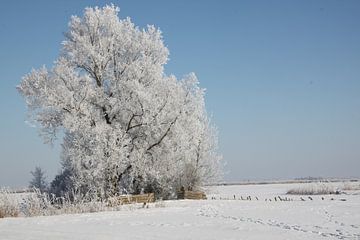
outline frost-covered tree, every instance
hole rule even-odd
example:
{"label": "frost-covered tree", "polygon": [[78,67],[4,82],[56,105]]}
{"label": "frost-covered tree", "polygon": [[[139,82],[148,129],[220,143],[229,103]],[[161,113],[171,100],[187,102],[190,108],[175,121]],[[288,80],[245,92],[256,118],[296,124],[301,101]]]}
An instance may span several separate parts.
{"label": "frost-covered tree", "polygon": [[24,77],[18,89],[25,99],[32,119],[40,127],[40,134],[48,144],[53,142],[60,130],[66,135],[62,150],[68,160],[65,168],[71,169],[74,186],[80,191],[93,193],[97,196],[106,197],[124,192],[135,193],[142,191],[153,191],[166,197],[173,193],[181,186],[188,188],[195,188],[215,179],[219,176],[220,157],[217,153],[217,134],[206,113],[204,101],[204,89],[200,88],[196,76],[192,73],[179,80],[173,75],[167,76],[164,72],[164,66],[168,60],[169,51],[164,45],[160,31],[153,26],[149,26],[145,29],[139,29],[128,19],[119,19],[117,15],[119,10],[116,6],[106,6],[102,8],[86,8],[82,17],[72,16],[61,53],[51,69],[44,68],[33,70]]}
{"label": "frost-covered tree", "polygon": [[45,192],[47,189],[47,185],[45,173],[40,167],[37,167],[34,169],[35,170],[30,172],[32,176],[32,178],[29,184],[30,189],[31,188],[35,188],[39,190],[41,192]]}

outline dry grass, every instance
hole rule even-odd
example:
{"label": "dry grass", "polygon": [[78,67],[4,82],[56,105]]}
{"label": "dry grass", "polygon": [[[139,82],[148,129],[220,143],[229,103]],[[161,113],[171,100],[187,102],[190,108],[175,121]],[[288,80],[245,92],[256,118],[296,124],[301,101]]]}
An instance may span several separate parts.
{"label": "dry grass", "polygon": [[287,193],[287,194],[296,195],[322,195],[335,194],[339,194],[339,192],[334,186],[327,183],[315,183],[311,184],[305,184],[302,186],[296,187],[288,190]]}
{"label": "dry grass", "polygon": [[18,217],[19,215],[19,211],[15,208],[10,207],[6,207],[0,206],[0,218],[11,217]]}
{"label": "dry grass", "polygon": [[358,182],[345,182],[342,188],[342,190],[347,191],[355,191],[360,190],[360,183]]}
{"label": "dry grass", "polygon": [[20,212],[19,205],[12,195],[12,193],[7,189],[1,189],[0,192],[0,218],[11,217],[15,217],[19,216]]}
{"label": "dry grass", "polygon": [[[19,194],[6,189],[0,189],[0,218],[9,217],[16,217],[21,216],[25,217],[40,216],[44,216],[64,214],[86,213],[106,211],[131,210],[144,207],[143,204],[130,204],[126,206],[120,205],[111,206],[108,201],[93,200],[86,196],[75,193],[73,193],[71,199],[69,196],[62,198],[56,198],[55,196],[44,193],[40,193],[36,188],[33,192],[23,193]],[[160,208],[161,202],[160,205],[153,205]],[[147,209],[150,206],[146,205]]]}
{"label": "dry grass", "polygon": [[25,216],[26,217],[35,216],[54,215],[70,213],[76,213],[93,212],[104,211],[106,207],[106,203],[99,201],[86,201],[84,197],[80,198],[79,197],[72,201],[68,198],[56,198],[52,195],[41,193],[36,189],[32,192],[18,194],[7,189],[0,189],[0,218],[9,217]]}

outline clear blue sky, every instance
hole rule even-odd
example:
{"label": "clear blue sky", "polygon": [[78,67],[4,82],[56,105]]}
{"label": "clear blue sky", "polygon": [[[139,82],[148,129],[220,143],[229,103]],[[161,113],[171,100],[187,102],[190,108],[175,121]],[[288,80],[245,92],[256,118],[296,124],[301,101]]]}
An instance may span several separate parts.
{"label": "clear blue sky", "polygon": [[[207,89],[207,108],[219,130],[220,151],[227,162],[225,180],[289,178],[308,176],[341,177],[360,176],[360,1],[305,1],[219,1],[111,1],[120,7],[120,17],[130,16],[136,25],[154,24],[162,30],[166,44],[170,50],[170,60],[165,71],[179,77],[191,71],[196,73],[203,87]],[[110,2],[100,1],[1,1],[0,20],[0,173],[0,186],[26,186],[30,177],[29,171],[38,165],[47,171],[49,181],[59,169],[59,146],[52,148],[43,144],[35,129],[27,125],[25,104],[15,88],[23,76],[33,68],[51,65],[58,55],[61,41],[71,15],[81,15],[85,6],[102,6]]]}

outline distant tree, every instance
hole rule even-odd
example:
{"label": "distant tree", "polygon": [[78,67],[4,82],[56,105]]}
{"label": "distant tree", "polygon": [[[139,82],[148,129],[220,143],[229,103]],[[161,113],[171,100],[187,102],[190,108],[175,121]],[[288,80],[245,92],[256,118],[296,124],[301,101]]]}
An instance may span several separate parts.
{"label": "distant tree", "polygon": [[[161,32],[152,25],[143,30],[135,26],[129,18],[119,19],[117,15],[119,10],[116,6],[106,6],[102,8],[86,8],[83,17],[73,16],[69,24],[69,30],[66,34],[60,56],[51,69],[43,68],[32,71],[24,77],[18,89],[25,99],[32,118],[40,128],[40,133],[46,142],[53,142],[59,131],[63,131],[69,142],[64,150],[68,158],[66,169],[70,169],[75,188],[95,196],[108,197],[124,191],[137,194],[143,190],[155,191],[162,195],[173,195],[179,187],[194,188],[215,180],[219,173],[221,157],[217,154],[217,133],[206,112],[204,96],[206,91],[199,87],[198,78],[192,73],[179,80],[174,75],[166,75],[164,67],[168,60],[169,52],[163,41]],[[62,181],[59,175],[58,182]]]}
{"label": "distant tree", "polygon": [[50,190],[49,188],[50,193],[55,194],[56,197],[62,197],[66,196],[66,194],[70,193],[73,188],[71,176],[72,176],[71,172],[67,169],[65,169],[60,172],[60,173],[56,175],[54,179],[50,184]]}
{"label": "distant tree", "polygon": [[40,190],[41,192],[45,192],[47,189],[47,185],[45,173],[40,167],[36,167],[34,171],[31,171],[31,173],[33,177],[31,181],[30,182],[29,187],[32,188],[36,188]]}
{"label": "distant tree", "polygon": [[50,190],[49,188],[50,193],[55,194],[55,196],[60,197],[64,197],[67,195],[68,197],[72,197],[71,192],[74,188],[73,176],[73,172],[71,162],[70,156],[67,154],[69,153],[68,149],[71,145],[72,139],[72,135],[70,134],[66,134],[64,138],[64,141],[62,145],[61,159],[61,163],[62,167],[61,172],[55,176],[54,180],[50,183]]}

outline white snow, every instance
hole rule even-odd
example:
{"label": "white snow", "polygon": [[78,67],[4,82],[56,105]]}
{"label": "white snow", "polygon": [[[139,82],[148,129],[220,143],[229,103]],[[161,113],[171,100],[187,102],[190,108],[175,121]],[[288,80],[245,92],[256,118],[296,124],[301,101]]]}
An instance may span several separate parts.
{"label": "white snow", "polygon": [[[359,191],[350,191],[346,194],[336,195],[312,196],[313,200],[309,200],[308,196],[290,196],[294,201],[265,201],[276,196],[285,197],[286,190],[294,186],[294,184],[271,184],[267,185],[244,185],[211,187],[207,189],[209,200],[195,200],[165,201],[161,203],[150,204],[148,209],[137,206],[128,206],[122,211],[26,218],[10,218],[0,219],[0,240],[47,239],[158,239],[279,239],[360,239],[360,196]],[[252,196],[252,200],[237,200],[242,197]],[[215,196],[217,200],[211,200]],[[301,201],[300,197],[306,200]]]}

